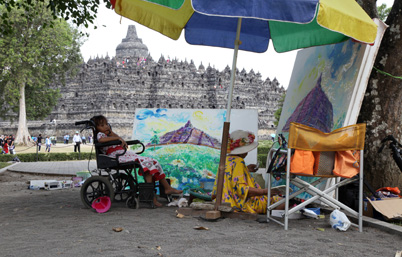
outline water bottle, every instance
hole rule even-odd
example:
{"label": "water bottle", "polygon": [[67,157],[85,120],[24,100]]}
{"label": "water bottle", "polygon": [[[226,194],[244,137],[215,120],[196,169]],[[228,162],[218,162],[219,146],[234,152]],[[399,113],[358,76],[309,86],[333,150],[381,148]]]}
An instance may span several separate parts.
{"label": "water bottle", "polygon": [[39,186],[35,185],[30,185],[29,188],[31,190],[38,190],[41,188]]}

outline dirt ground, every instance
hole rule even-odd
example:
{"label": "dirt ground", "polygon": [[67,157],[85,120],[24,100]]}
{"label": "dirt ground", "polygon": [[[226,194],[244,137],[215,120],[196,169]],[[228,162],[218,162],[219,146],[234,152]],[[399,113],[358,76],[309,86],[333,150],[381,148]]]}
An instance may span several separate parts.
{"label": "dirt ground", "polygon": [[[222,219],[215,222],[209,222],[196,217],[175,218],[176,207],[165,207],[154,209],[142,208],[137,210],[126,208],[124,204],[113,204],[111,210],[103,214],[99,214],[89,209],[85,209],[80,199],[80,188],[49,191],[41,190],[28,190],[26,182],[35,179],[67,179],[63,177],[30,175],[5,171],[0,174],[0,255],[5,256],[149,256],[321,256],[395,256],[396,251],[402,250],[402,237],[390,234],[374,228],[364,227],[364,232],[360,233],[354,228],[341,232],[333,230],[326,219],[315,220],[311,219],[291,220],[288,232],[277,224],[233,219]],[[196,226],[208,227],[208,230],[195,230]],[[117,227],[124,228],[120,233],[112,230]]]}

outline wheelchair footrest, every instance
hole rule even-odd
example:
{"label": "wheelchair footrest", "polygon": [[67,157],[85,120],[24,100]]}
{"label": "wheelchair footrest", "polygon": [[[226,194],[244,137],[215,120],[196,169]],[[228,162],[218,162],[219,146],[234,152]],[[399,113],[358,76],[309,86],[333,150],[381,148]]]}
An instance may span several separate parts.
{"label": "wheelchair footrest", "polygon": [[138,187],[139,195],[139,200],[140,202],[144,202],[151,203],[152,208],[153,206],[153,201],[155,194],[154,189],[154,183],[139,183]]}

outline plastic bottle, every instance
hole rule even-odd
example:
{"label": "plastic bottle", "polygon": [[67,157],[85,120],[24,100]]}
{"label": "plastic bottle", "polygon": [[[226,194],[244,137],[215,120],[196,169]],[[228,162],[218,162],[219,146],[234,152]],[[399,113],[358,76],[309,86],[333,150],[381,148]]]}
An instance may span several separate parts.
{"label": "plastic bottle", "polygon": [[41,188],[39,186],[35,185],[30,185],[29,188],[31,190],[38,190]]}

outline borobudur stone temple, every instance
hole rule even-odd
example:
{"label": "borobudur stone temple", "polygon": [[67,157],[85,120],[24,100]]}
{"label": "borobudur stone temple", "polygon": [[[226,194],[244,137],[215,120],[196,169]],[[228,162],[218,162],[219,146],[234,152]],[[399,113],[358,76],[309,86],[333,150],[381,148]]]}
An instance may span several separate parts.
{"label": "borobudur stone temple", "polygon": [[[59,85],[52,86],[60,88],[61,96],[56,107],[45,121],[28,121],[29,130],[32,135],[36,136],[40,133],[51,136],[57,136],[60,141],[65,134],[73,135],[77,129],[74,125],[75,121],[88,119],[94,115],[102,114],[109,118],[114,130],[124,137],[131,138],[134,118],[136,108],[157,108],[226,109],[231,70],[229,66],[220,71],[210,66],[206,67],[202,64],[197,68],[193,61],[171,59],[161,56],[156,62],[152,59],[147,47],[137,35],[135,25],[129,25],[127,35],[117,47],[115,57],[100,57],[92,58],[82,64],[76,76],[68,79],[65,86]],[[259,117],[259,138],[265,138],[276,129],[274,125],[274,114],[278,107],[278,101],[286,91],[276,79],[271,79],[262,80],[261,74],[253,71],[247,72],[243,69],[242,71],[236,70],[236,76],[232,108],[239,109],[257,109]],[[15,134],[17,130],[17,124],[6,125],[1,133],[10,134]]]}

